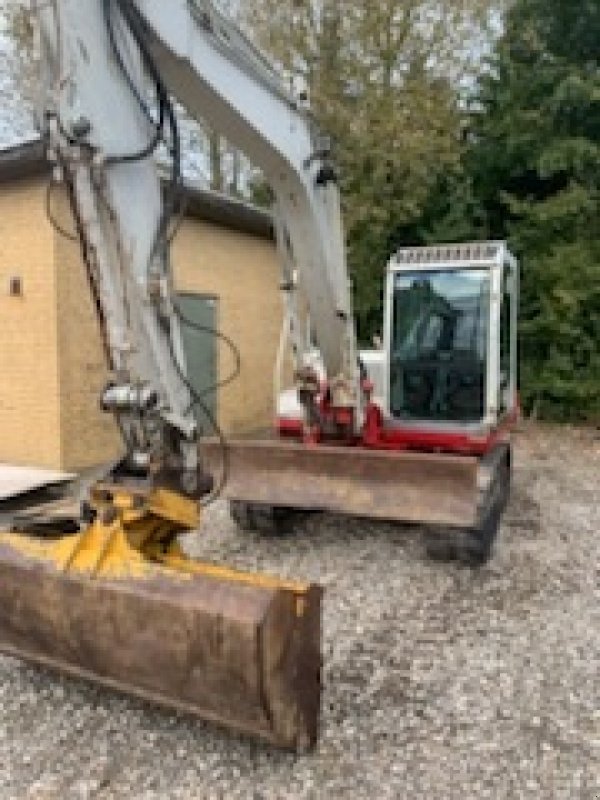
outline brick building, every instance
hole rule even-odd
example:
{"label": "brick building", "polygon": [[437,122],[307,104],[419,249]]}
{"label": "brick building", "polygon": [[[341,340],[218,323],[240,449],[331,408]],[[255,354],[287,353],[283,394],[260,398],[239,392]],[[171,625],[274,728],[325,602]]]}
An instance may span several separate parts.
{"label": "brick building", "polygon": [[[0,462],[73,470],[106,462],[118,455],[120,443],[112,419],[98,410],[99,394],[106,381],[106,371],[96,318],[78,245],[60,235],[48,220],[46,210],[47,164],[39,141],[0,152]],[[212,193],[189,188],[187,214],[174,244],[173,257],[176,285],[187,316],[216,325],[239,345],[242,359],[242,377],[215,400],[218,420],[226,432],[239,433],[268,425],[272,417],[272,376],[282,317],[277,260],[269,214],[250,206]],[[185,339],[193,382],[206,386],[207,374],[222,377],[231,371],[232,360],[226,346],[209,336],[188,332]],[[66,200],[58,190],[53,196],[54,215],[69,225]]]}

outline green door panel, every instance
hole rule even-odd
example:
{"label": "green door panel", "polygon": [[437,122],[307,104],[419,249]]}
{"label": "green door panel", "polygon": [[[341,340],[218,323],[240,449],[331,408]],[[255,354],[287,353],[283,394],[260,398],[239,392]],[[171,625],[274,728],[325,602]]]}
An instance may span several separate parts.
{"label": "green door panel", "polygon": [[[217,391],[206,392],[210,387],[214,387],[218,380],[218,365],[217,338],[209,332],[198,330],[182,322],[181,329],[190,383],[197,393],[201,395],[205,405],[213,416],[217,417]],[[210,330],[216,330],[218,325],[218,301],[216,297],[192,293],[178,293],[178,304],[183,316],[194,324]],[[196,404],[196,415],[199,423],[205,432],[212,433],[211,426],[200,406]]]}

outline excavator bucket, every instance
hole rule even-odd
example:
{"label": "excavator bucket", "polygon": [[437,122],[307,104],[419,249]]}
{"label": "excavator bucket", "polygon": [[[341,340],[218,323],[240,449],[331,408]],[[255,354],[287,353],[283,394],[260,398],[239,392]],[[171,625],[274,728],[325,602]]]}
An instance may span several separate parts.
{"label": "excavator bucket", "polygon": [[265,740],[279,747],[303,750],[316,742],[320,699],[320,647],[321,591],[318,586],[288,583],[263,576],[243,573],[189,560],[177,545],[149,560],[130,547],[131,530],[126,534],[119,519],[93,522],[85,532],[52,538],[14,532],[0,535],[0,652],[118,689]]}
{"label": "excavator bucket", "polygon": [[[340,513],[361,517],[404,522],[468,527],[476,525],[481,511],[481,480],[479,459],[471,457],[415,452],[390,452],[344,447],[296,444],[287,440],[231,440],[228,449],[228,481],[226,493],[230,500],[257,506]],[[205,441],[203,453],[211,469],[216,471],[222,456],[218,441]]]}

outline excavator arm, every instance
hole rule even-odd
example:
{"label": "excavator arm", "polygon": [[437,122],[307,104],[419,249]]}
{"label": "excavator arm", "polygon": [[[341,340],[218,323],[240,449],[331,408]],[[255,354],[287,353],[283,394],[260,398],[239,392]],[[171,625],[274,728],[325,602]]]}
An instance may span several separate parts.
{"label": "excavator arm", "polygon": [[[157,96],[157,114],[164,119],[155,123],[144,97],[144,63],[133,38],[113,2],[40,4],[39,12],[45,89],[41,105],[40,120],[58,178],[66,183],[84,250],[86,269],[96,300],[111,378],[101,400],[103,409],[115,414],[127,449],[125,472],[178,475],[182,490],[192,494],[207,482],[198,479],[197,428],[187,381],[178,318],[171,288],[168,241],[173,210],[162,199],[160,178],[152,157],[167,126],[168,98]],[[180,178],[174,173],[174,191]]]}
{"label": "excavator arm", "polygon": [[[356,340],[339,193],[327,138],[322,136],[307,111],[303,110],[300,101],[285,90],[280,77],[262,55],[231,21],[206,0],[178,0],[167,5],[157,0],[138,0],[133,4],[139,14],[139,33],[144,37],[169,88],[194,117],[207,119],[262,170],[275,196],[275,214],[283,274],[282,286],[290,292],[300,287],[306,302],[329,383],[338,386],[347,399],[343,404],[360,409],[361,399]],[[293,348],[297,372],[305,368],[311,344],[303,337],[293,300],[290,305]]]}
{"label": "excavator arm", "polygon": [[[212,3],[201,0],[92,0],[58,0],[38,5],[46,85],[40,117],[60,176],[67,181],[84,245],[90,281],[96,293],[113,379],[102,400],[103,409],[115,413],[126,444],[129,469],[181,475],[183,491],[203,490],[207,483],[198,472],[198,436],[192,407],[200,398],[190,396],[169,264],[169,245],[182,181],[179,136],[171,97],[175,95],[193,117],[206,119],[262,169],[276,197],[277,240],[281,252],[282,284],[287,299],[298,388],[305,388],[311,343],[306,340],[298,311],[298,292],[305,298],[329,383],[334,393],[333,404],[351,409],[359,421],[362,400],[339,195],[326,141],[318,134],[310,117],[287,91],[262,55]],[[164,200],[153,153],[161,143],[169,150],[172,166]]]}

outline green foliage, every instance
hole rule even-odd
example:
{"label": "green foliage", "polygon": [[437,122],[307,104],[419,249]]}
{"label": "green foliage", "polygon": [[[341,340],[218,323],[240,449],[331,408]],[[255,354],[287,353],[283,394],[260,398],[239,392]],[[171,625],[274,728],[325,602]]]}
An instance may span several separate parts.
{"label": "green foliage", "polygon": [[403,241],[403,233],[417,223],[433,188],[445,173],[455,171],[461,152],[460,134],[462,114],[457,86],[460,78],[472,70],[472,54],[468,48],[484,29],[491,0],[387,0],[375,3],[338,0],[251,0],[244,6],[248,25],[255,37],[274,56],[286,74],[306,87],[312,110],[322,129],[332,136],[341,179],[351,269],[355,287],[355,302],[360,338],[369,342],[372,333],[381,329],[383,276],[391,251]]}
{"label": "green foliage", "polygon": [[554,244],[546,255],[539,255],[532,263],[536,282],[527,279],[524,283],[522,334],[522,379],[527,407],[539,416],[546,418],[580,420],[600,419],[600,247],[593,248],[583,243]]}
{"label": "green foliage", "polygon": [[600,419],[600,67],[597,56],[600,37],[600,3],[594,0],[517,0],[507,17],[507,27],[490,74],[482,81],[474,137],[465,166],[486,216],[489,236],[507,237],[523,262],[522,325],[522,392],[526,410],[543,417],[558,419]]}

